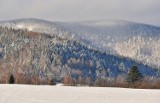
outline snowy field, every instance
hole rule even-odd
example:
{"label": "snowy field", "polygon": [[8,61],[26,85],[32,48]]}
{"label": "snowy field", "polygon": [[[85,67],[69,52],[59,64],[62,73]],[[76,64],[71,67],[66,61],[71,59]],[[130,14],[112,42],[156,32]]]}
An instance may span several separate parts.
{"label": "snowy field", "polygon": [[58,86],[38,86],[20,85],[16,85],[0,84],[0,103],[160,103],[160,90],[153,90],[133,89],[115,88],[99,87],[78,87]]}

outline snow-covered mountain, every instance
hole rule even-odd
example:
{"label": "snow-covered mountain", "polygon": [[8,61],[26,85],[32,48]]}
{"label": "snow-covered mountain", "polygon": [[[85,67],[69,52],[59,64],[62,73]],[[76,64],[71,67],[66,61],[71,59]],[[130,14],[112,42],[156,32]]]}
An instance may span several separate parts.
{"label": "snow-covered mountain", "polygon": [[109,20],[78,22],[51,22],[43,20],[37,19],[18,19],[20,20],[16,20],[6,21],[0,22],[0,25],[3,26],[11,27],[17,29],[27,29],[31,31],[42,32],[52,35],[57,35],[63,38],[74,39],[79,41],[83,43],[89,47],[101,51],[105,51],[110,54],[120,55],[126,57],[140,61],[147,65],[154,66],[159,69],[160,65],[160,27],[139,23],[132,22],[119,20]]}
{"label": "snow-covered mountain", "polygon": [[[65,78],[69,78],[75,81],[82,80],[82,77],[87,84],[90,81],[96,82],[99,78],[110,81],[116,78],[126,78],[127,74],[133,65],[136,65],[144,77],[160,77],[160,71],[153,64],[159,63],[155,59],[159,52],[158,43],[159,35],[155,33],[160,29],[152,30],[155,31],[154,37],[148,33],[149,30],[141,36],[137,34],[133,36],[131,34],[126,36],[120,32],[115,35],[107,34],[103,34],[97,35],[105,28],[115,29],[120,26],[113,26],[114,25],[121,25],[122,27],[131,23],[129,22],[119,21],[107,21],[103,22],[103,26],[99,21],[95,23],[91,22],[80,22],[70,23],[54,22],[50,22],[34,19],[25,19],[23,20],[17,20],[13,21],[1,22],[2,27],[0,27],[0,82],[6,83],[7,79],[7,75],[13,74],[17,78],[16,81],[18,83],[32,83],[35,81],[36,84],[39,79],[39,83],[42,83],[42,81],[47,81],[52,78],[59,82]],[[151,59],[145,56],[143,57],[142,53],[151,57]],[[110,39],[103,36],[103,35],[110,36]],[[106,42],[103,46],[102,42]],[[21,77],[21,80],[17,79]],[[109,27],[112,25],[113,28]],[[104,23],[106,22],[111,22],[109,23]],[[96,29],[95,31],[94,25]],[[136,52],[139,50],[140,52]],[[153,50],[157,52],[153,52]],[[152,62],[149,60],[153,60]],[[32,32],[37,31],[39,32]]]}

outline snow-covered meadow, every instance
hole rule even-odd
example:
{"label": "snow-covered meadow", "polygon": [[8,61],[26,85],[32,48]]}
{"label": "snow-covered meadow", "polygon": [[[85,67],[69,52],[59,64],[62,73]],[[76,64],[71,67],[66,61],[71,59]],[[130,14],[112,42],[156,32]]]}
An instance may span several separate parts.
{"label": "snow-covered meadow", "polygon": [[132,89],[118,88],[98,87],[77,87],[59,86],[61,85],[55,86],[43,86],[23,85],[17,85],[1,84],[0,87],[0,103],[159,103],[160,101],[160,90],[153,90],[145,89],[147,90],[141,89]]}

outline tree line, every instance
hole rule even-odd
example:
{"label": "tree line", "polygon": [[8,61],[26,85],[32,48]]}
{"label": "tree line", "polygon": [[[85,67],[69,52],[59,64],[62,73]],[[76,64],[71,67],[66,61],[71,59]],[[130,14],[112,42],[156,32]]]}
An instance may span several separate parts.
{"label": "tree line", "polygon": [[[155,89],[159,88],[160,90],[160,78],[155,78],[143,76],[140,72],[137,66],[132,66],[128,73],[129,74],[117,76],[118,77],[114,78],[108,77],[107,79],[99,78],[98,78],[94,81],[90,78],[84,78],[81,76],[77,79],[70,77],[72,76],[66,75],[60,80],[55,79],[57,78],[49,78],[46,80],[42,80],[38,78],[34,78],[26,79],[21,75],[18,80],[16,75],[10,74],[6,83],[13,84],[27,84],[44,85],[56,85],[58,83],[62,83],[66,86],[90,86],[107,87],[116,87],[133,88],[141,88],[145,89],[146,88]],[[0,81],[1,83],[5,83],[1,81]]]}

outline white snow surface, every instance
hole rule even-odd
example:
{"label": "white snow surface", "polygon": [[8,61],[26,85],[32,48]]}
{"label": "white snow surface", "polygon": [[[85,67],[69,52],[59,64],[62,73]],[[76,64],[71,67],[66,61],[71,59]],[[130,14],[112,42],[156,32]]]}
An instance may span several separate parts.
{"label": "white snow surface", "polygon": [[17,85],[1,84],[0,87],[0,103],[159,103],[160,101],[160,90],[154,90],[146,89],[148,90],[142,89],[132,89],[118,88],[98,87],[78,87],[60,86],[43,86],[23,85]]}

